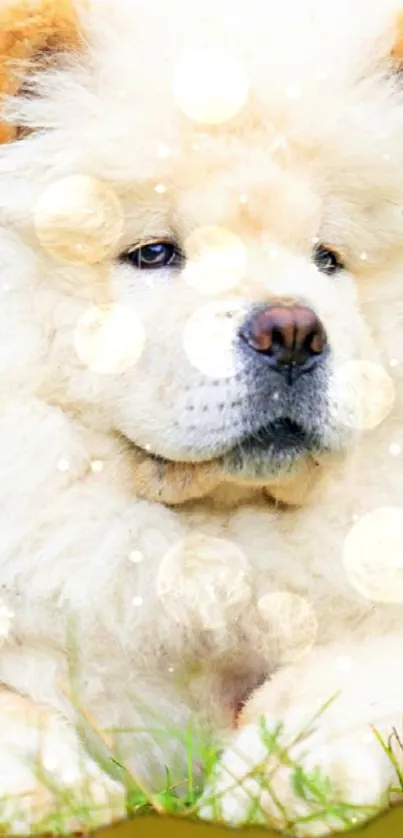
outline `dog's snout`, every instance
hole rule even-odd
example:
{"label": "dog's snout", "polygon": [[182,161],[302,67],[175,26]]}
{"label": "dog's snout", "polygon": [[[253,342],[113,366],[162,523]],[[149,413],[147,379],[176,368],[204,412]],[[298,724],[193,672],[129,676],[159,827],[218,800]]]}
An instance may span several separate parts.
{"label": "dog's snout", "polygon": [[314,311],[307,306],[300,304],[289,305],[279,302],[264,307],[254,311],[240,327],[240,337],[257,353],[264,356],[268,361],[271,367],[288,375],[290,368],[294,370],[293,378],[311,369],[322,356],[327,346],[327,339],[325,330],[321,321]]}

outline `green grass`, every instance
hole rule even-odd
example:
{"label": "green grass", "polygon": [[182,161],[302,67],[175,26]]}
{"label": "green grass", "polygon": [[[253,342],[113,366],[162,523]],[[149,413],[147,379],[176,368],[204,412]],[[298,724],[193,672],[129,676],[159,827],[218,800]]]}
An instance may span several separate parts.
{"label": "green grass", "polygon": [[[261,721],[261,735],[270,756],[275,757],[275,764],[288,766],[294,792],[304,803],[307,814],[297,819],[290,817],[283,804],[276,796],[272,787],[273,771],[268,772],[267,765],[254,766],[250,773],[271,796],[278,815],[275,822],[268,820],[257,801],[251,799],[247,823],[281,827],[287,835],[294,836],[303,825],[306,832],[319,820],[328,822],[334,830],[343,831],[354,827],[379,813],[380,806],[362,808],[353,806],[339,799],[329,779],[317,770],[307,772],[291,759],[289,751],[293,744],[307,736],[318,716],[314,716],[310,725],[284,748],[281,724],[274,733],[269,733]],[[123,731],[114,729],[102,731],[84,714],[85,724],[91,724],[92,732],[101,738],[103,747],[108,751],[106,761],[119,775],[125,787],[127,816],[132,819],[152,812],[196,819],[200,797],[203,790],[199,776],[210,777],[219,759],[219,753],[208,741],[189,728],[182,732],[175,731],[163,732],[167,736],[179,736],[186,748],[187,765],[181,782],[173,784],[167,770],[165,782],[156,794],[146,788],[120,760],[114,750],[113,736]],[[63,790],[54,785],[51,777],[41,770],[40,781],[52,791],[54,802],[52,814],[38,820],[31,826],[31,834],[45,835],[84,834],[99,826],[100,807],[95,807],[84,787],[78,796],[70,791]],[[374,729],[374,735],[394,766],[396,775],[396,784],[391,791],[390,803],[396,794],[403,795],[403,777],[396,755],[396,747],[403,747],[395,730],[386,743]],[[10,834],[12,830],[10,819],[10,804],[13,808],[12,823],[18,822],[21,800],[0,799],[0,834]],[[216,814],[216,822],[220,821],[219,798],[212,800]],[[196,776],[193,769],[195,758],[202,771]],[[161,727],[154,733],[161,734]],[[320,712],[326,712],[325,706]]]}

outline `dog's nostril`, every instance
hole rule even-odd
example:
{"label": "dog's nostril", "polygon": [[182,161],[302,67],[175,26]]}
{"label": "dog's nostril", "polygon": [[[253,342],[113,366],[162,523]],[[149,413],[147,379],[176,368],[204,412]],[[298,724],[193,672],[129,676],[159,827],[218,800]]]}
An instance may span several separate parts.
{"label": "dog's nostril", "polygon": [[299,367],[301,372],[305,369],[310,368],[323,353],[327,344],[326,332],[318,316],[306,306],[296,304],[292,306],[278,303],[265,307],[255,312],[242,326],[239,333],[242,339],[259,354],[263,354],[269,361],[271,366],[281,370],[285,367]]}

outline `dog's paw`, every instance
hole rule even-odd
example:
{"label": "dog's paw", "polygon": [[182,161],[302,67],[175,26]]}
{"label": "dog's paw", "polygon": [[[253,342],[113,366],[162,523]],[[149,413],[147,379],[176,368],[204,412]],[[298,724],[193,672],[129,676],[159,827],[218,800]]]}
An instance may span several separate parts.
{"label": "dog's paw", "polygon": [[46,724],[37,725],[25,712],[21,717],[9,716],[7,730],[2,728],[0,742],[0,827],[6,829],[9,834],[29,834],[33,832],[70,833],[77,831],[84,832],[107,825],[126,817],[126,792],[123,786],[114,780],[83,752],[75,734],[56,717],[46,718]]}
{"label": "dog's paw", "polygon": [[298,736],[305,726],[296,724],[297,718],[290,715],[284,725],[277,725],[271,716],[262,717],[259,723],[248,724],[236,735],[232,745],[226,749],[200,801],[199,815],[202,819],[220,821],[233,826],[242,826],[249,823],[263,823],[282,830],[287,829],[297,836],[322,836],[351,827],[368,819],[381,811],[387,804],[391,773],[386,757],[374,733],[367,727],[344,736],[337,736],[321,721],[314,731]]}
{"label": "dog's paw", "polygon": [[88,760],[86,764],[79,767],[70,761],[66,761],[63,771],[45,771],[39,765],[36,773],[32,771],[22,771],[22,766],[11,763],[11,767],[15,769],[14,778],[9,777],[6,783],[0,782],[2,801],[0,823],[12,834],[28,835],[33,831],[53,831],[56,826],[58,832],[70,834],[76,831],[84,832],[111,824],[126,817],[125,790],[100,770],[97,765]]}

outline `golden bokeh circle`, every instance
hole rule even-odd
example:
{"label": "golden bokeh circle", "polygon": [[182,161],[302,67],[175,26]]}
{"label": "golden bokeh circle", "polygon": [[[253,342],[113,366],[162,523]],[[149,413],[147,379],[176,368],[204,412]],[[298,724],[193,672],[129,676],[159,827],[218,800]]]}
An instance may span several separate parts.
{"label": "golden bokeh circle", "polygon": [[244,105],[248,97],[249,87],[247,75],[244,68],[239,60],[225,50],[213,48],[191,51],[181,59],[177,65],[173,83],[175,101],[185,114],[196,122],[210,124],[220,124],[232,118]]}
{"label": "golden bokeh circle", "polygon": [[83,175],[72,175],[58,180],[45,189],[36,203],[34,210],[34,226],[39,241],[43,249],[53,256],[64,262],[81,265],[93,265],[105,259],[117,245],[123,229],[123,212],[119,199],[113,190],[99,179]]}
{"label": "golden bokeh circle", "polygon": [[240,237],[226,228],[217,226],[208,226],[198,228],[189,235],[185,244],[185,251],[187,255],[187,263],[183,273],[184,280],[201,294],[210,295],[225,293],[237,286],[244,276],[247,264],[247,250]]}
{"label": "golden bokeh circle", "polygon": [[371,601],[382,603],[403,603],[403,508],[383,507],[368,512],[355,521],[348,533],[343,546],[343,562],[349,582],[362,596]]}
{"label": "golden bokeh circle", "polygon": [[367,361],[350,361],[340,366],[336,372],[336,380],[347,398],[348,402],[353,406],[350,415],[345,420],[345,424],[357,430],[365,431],[372,430],[384,421],[393,409],[395,398],[395,388],[393,380],[382,365]]}
{"label": "golden bokeh circle", "polygon": [[141,356],[145,342],[145,334],[141,321],[132,309],[128,309],[122,306],[111,304],[98,307],[94,306],[88,309],[80,319],[75,330],[75,346],[77,354],[83,364],[93,372],[105,374],[118,374],[126,371],[134,365]]}
{"label": "golden bokeh circle", "polygon": [[160,564],[156,581],[156,590],[160,601],[168,615],[177,622],[185,624],[189,621],[197,621],[202,628],[209,630],[225,627],[228,616],[241,607],[250,596],[249,569],[247,558],[239,547],[231,541],[209,536],[203,533],[193,533],[174,545],[165,555]]}
{"label": "golden bokeh circle", "polygon": [[267,641],[271,646],[275,640],[276,649],[283,663],[289,663],[298,660],[309,653],[316,641],[318,630],[318,622],[313,607],[305,597],[286,591],[275,591],[264,595],[259,598],[257,605],[258,610],[264,621],[267,634]]}
{"label": "golden bokeh circle", "polygon": [[188,320],[185,326],[183,336],[183,344],[186,355],[190,363],[201,373],[216,380],[230,378],[236,374],[237,366],[236,356],[233,346],[236,333],[236,326],[244,316],[244,303],[237,301],[231,302],[217,301],[208,303],[198,308]]}

